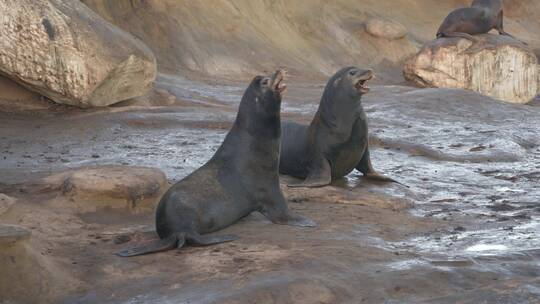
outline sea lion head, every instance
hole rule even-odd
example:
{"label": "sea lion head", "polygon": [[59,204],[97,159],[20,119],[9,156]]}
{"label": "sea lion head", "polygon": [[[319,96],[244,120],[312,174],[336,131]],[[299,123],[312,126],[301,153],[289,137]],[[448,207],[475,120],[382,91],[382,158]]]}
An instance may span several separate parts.
{"label": "sea lion head", "polygon": [[344,90],[352,96],[356,95],[360,96],[369,92],[370,90],[366,83],[373,78],[374,75],[371,69],[366,70],[355,67],[347,67],[337,72],[328,83],[337,89]]}
{"label": "sea lion head", "polygon": [[362,69],[352,66],[341,69],[330,78],[325,88],[319,109],[318,114],[323,121],[332,126],[337,125],[338,118],[342,121],[348,117],[354,118],[354,115],[348,115],[348,113],[353,114],[358,107],[362,95],[367,94],[370,90],[366,82],[373,78],[374,74],[371,69]]}
{"label": "sea lion head", "polygon": [[272,74],[267,76],[257,76],[254,78],[245,92],[241,102],[237,121],[243,125],[247,125],[249,131],[277,128],[279,132],[280,118],[280,109],[282,97],[287,87],[284,81],[286,73],[284,70],[279,70]]}
{"label": "sea lion head", "polygon": [[369,87],[367,86],[367,82],[375,76],[371,69],[362,69],[350,66],[352,67],[347,67],[340,70],[329,79],[324,92],[322,102],[323,104],[330,103],[342,103],[348,101],[355,103],[360,100],[360,97],[370,91]]}

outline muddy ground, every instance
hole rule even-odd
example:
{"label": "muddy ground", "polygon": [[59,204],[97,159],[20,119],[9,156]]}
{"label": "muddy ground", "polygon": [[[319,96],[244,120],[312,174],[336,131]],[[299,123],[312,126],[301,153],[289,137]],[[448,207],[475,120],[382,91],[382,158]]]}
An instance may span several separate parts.
{"label": "muddy ground", "polygon": [[[192,248],[127,259],[114,256],[114,252],[154,238],[152,212],[131,212],[106,209],[84,213],[55,189],[42,189],[37,180],[42,177],[73,168],[111,164],[147,166],[162,169],[171,182],[179,180],[204,163],[216,150],[232,122],[245,83],[219,84],[161,74],[157,85],[176,96],[179,102],[169,107],[116,107],[98,110],[77,110],[56,106],[42,112],[0,112],[0,191],[18,200],[10,211],[0,217],[0,222],[27,227],[32,235],[25,247],[37,260],[35,268],[40,288],[24,273],[17,276],[22,282],[0,301],[6,303],[62,302],[67,303],[540,303],[540,187],[540,107],[505,104],[474,93],[450,89],[418,89],[402,86],[374,86],[363,102],[370,121],[373,163],[377,169],[408,186],[368,182],[354,173],[329,187],[313,190],[283,189],[293,209],[317,221],[319,228],[307,229],[274,225],[258,214],[253,214],[222,232],[240,235],[238,241],[205,248]],[[284,118],[307,122],[316,110],[324,81],[289,81],[289,89],[283,105]]]}

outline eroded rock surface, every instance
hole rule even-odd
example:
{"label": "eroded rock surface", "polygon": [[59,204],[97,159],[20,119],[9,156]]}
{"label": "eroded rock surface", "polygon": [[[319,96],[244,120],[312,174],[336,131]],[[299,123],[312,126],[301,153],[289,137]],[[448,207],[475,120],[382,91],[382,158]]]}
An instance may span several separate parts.
{"label": "eroded rock surface", "polygon": [[105,106],[134,97],[144,95],[148,90],[156,75],[156,66],[154,54],[139,40],[110,24],[78,1],[56,0],[8,0],[0,2],[1,19],[0,36],[0,72],[33,91],[37,92],[59,103],[85,107],[94,107]]}
{"label": "eroded rock surface", "polygon": [[139,211],[145,209],[152,210],[162,194],[167,187],[167,180],[165,175],[161,170],[157,169],[144,167],[114,166],[103,166],[92,168],[84,168],[55,175],[46,178],[42,181],[50,188],[57,188],[67,197],[77,205],[80,211],[84,212],[95,211],[98,209],[108,207],[118,209],[124,209],[132,211]]}
{"label": "eroded rock surface", "polygon": [[494,98],[513,103],[524,104],[529,102],[536,96],[538,89],[538,78],[537,59],[535,54],[520,42],[507,36],[487,34],[475,36],[479,41],[473,44],[470,40],[458,38],[445,38],[437,39],[425,45],[417,55],[407,61],[403,69],[405,78],[422,87],[457,88],[471,90]]}

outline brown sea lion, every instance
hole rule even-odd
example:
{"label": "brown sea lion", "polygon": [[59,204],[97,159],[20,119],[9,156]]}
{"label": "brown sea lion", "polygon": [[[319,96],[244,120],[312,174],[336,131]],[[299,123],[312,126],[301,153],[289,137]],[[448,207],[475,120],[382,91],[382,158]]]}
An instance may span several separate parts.
{"label": "brown sea lion", "polygon": [[488,33],[490,30],[495,29],[501,34],[515,38],[515,37],[504,31],[503,20],[503,5],[502,0],[474,0],[470,7],[460,8],[451,12],[445,19],[437,32],[437,38],[446,37],[458,37],[467,39],[475,42],[476,40],[472,35]]}
{"label": "brown sea lion", "polygon": [[280,159],[280,173],[305,179],[303,183],[289,186],[298,187],[321,187],[329,184],[334,180],[344,177],[356,168],[368,178],[383,181],[396,182],[390,178],[377,173],[372,166],[368,143],[368,127],[367,118],[360,101],[362,95],[370,92],[366,82],[373,78],[373,72],[369,70],[364,70],[354,67],[347,67],[337,72],[328,82],[324,91],[317,113],[309,126],[288,122],[283,123],[282,145]]}
{"label": "brown sea lion", "polygon": [[254,211],[259,211],[274,223],[297,226],[312,227],[316,225],[313,221],[293,213],[288,207],[280,188],[278,171],[281,128],[280,109],[282,94],[286,87],[283,83],[284,72],[278,71],[271,77],[256,76],[245,92],[241,101],[238,114],[233,126],[215,155],[203,166],[171,187],[165,194],[158,205],[156,213],[156,229],[160,240],[144,246],[119,252],[117,255],[124,257],[139,255],[183,247],[186,243],[194,245],[208,245],[235,240],[238,236],[230,235],[215,236],[207,234],[227,227]]}

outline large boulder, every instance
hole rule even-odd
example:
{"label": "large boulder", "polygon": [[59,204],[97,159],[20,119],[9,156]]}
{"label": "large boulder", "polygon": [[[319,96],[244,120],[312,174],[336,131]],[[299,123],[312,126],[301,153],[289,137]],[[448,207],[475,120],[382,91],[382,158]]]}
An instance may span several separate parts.
{"label": "large boulder", "polygon": [[0,4],[0,72],[6,75],[24,86],[45,96],[59,103],[85,107],[105,106],[131,98],[144,95],[150,87],[156,76],[156,64],[154,55],[144,43],[107,22],[79,1],[73,0],[2,0]]}
{"label": "large boulder", "polygon": [[474,36],[479,40],[473,44],[470,40],[458,38],[445,38],[434,40],[423,47],[418,54],[407,61],[404,67],[404,77],[422,87],[432,87],[455,88],[471,90],[494,98],[513,103],[522,104],[528,103],[537,95],[538,87],[538,80],[537,58],[533,52],[520,42],[510,37],[490,34]]}

